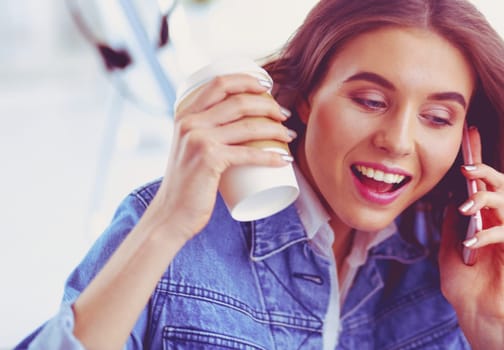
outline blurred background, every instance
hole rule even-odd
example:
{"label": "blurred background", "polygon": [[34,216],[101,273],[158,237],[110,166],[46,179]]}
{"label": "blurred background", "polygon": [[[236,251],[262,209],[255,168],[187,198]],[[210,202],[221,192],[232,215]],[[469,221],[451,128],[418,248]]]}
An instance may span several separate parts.
{"label": "blurred background", "polygon": [[[57,311],[66,277],[106,226],[119,202],[134,188],[163,174],[171,133],[170,115],[154,103],[144,103],[142,97],[155,95],[149,69],[137,59],[128,70],[115,73],[107,70],[95,47],[77,28],[64,0],[1,0],[0,5],[0,160],[0,281],[0,349],[9,349]],[[259,59],[278,50],[300,23],[316,0],[179,0],[169,19],[170,42],[156,53],[173,89],[190,72],[213,59],[229,54],[240,54]],[[504,33],[503,4],[490,0],[473,0],[500,32]],[[108,35],[120,26],[121,18],[116,18],[113,5],[116,0],[101,0],[102,4],[111,4],[104,25],[93,24],[93,36]],[[158,22],[148,34],[157,35]],[[121,40],[115,33],[108,40]]]}

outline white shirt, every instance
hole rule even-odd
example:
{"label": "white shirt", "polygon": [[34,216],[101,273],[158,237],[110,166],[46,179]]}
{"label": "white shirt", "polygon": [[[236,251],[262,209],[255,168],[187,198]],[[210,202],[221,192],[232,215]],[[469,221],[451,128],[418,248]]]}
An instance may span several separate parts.
{"label": "white shirt", "polygon": [[324,349],[334,349],[338,341],[341,326],[340,317],[340,308],[352,284],[359,267],[365,264],[369,250],[391,236],[396,230],[395,221],[388,225],[385,229],[375,232],[356,231],[350,252],[343,263],[343,271],[340,271],[344,279],[339,287],[337,266],[332,247],[334,240],[334,232],[329,224],[330,217],[313,190],[299,169],[295,166],[296,177],[300,188],[300,194],[295,204],[301,221],[314,248],[318,253],[326,257],[332,262],[331,285],[331,293],[323,329]]}

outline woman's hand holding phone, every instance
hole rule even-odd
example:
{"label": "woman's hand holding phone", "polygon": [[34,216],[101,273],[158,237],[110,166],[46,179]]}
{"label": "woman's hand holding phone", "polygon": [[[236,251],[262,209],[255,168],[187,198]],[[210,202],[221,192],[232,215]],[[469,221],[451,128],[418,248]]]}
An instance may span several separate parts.
{"label": "woman's hand holding phone", "polygon": [[[490,349],[501,348],[504,343],[504,305],[503,301],[504,291],[504,174],[489,166],[482,163],[480,134],[476,128],[470,128],[465,132],[463,144],[467,145],[473,159],[467,158],[461,170],[468,181],[469,197],[458,209],[460,213],[471,218],[467,233],[468,237],[463,241],[463,260],[460,254],[460,241],[456,223],[459,219],[456,208],[452,207],[447,209],[443,224],[441,245],[439,256],[442,292],[455,309],[460,325],[473,348]],[[477,260],[474,254],[477,250]]]}

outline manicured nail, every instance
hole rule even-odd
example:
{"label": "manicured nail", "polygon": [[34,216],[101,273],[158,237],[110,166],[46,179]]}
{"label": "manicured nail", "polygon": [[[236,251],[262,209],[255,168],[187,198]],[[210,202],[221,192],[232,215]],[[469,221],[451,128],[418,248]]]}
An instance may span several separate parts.
{"label": "manicured nail", "polygon": [[464,246],[469,248],[470,247],[474,246],[477,242],[478,241],[477,237],[474,237],[470,239],[463,242],[463,244]]}
{"label": "manicured nail", "polygon": [[297,138],[298,135],[297,135],[296,131],[292,130],[293,129],[288,129],[287,132],[289,138],[293,140],[293,139]]}
{"label": "manicured nail", "polygon": [[477,170],[477,167],[474,165],[468,164],[466,165],[462,165],[462,166],[464,169],[465,170],[470,172],[473,171]]}
{"label": "manicured nail", "polygon": [[280,107],[280,110],[283,115],[287,118],[291,117],[292,114],[291,111],[283,107]]}
{"label": "manicured nail", "polygon": [[474,206],[475,202],[472,200],[470,200],[459,207],[459,210],[465,213],[466,212]]}
{"label": "manicured nail", "polygon": [[271,89],[273,85],[271,81],[263,79],[258,79],[259,84],[264,87],[268,89]]}
{"label": "manicured nail", "polygon": [[284,161],[291,163],[295,160],[294,159],[291,155],[285,154],[281,156]]}

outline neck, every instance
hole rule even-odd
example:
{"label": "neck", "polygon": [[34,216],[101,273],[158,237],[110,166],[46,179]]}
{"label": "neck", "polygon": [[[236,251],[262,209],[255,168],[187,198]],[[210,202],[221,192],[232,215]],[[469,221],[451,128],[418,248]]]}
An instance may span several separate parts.
{"label": "neck", "polygon": [[332,248],[333,253],[336,261],[338,272],[338,276],[340,280],[343,276],[343,270],[344,262],[346,258],[349,254],[351,250],[355,231],[352,229],[348,229],[343,230],[336,225],[338,224],[333,224],[334,220],[331,220],[330,225],[334,232],[334,242]]}

